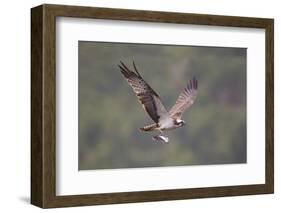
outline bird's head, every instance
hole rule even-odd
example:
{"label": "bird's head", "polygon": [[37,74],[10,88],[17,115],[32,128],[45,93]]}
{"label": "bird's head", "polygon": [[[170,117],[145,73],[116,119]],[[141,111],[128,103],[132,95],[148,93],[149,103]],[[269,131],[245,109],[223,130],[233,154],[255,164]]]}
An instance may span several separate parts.
{"label": "bird's head", "polygon": [[176,125],[180,127],[185,125],[186,124],[184,120],[178,119],[176,119],[175,122]]}

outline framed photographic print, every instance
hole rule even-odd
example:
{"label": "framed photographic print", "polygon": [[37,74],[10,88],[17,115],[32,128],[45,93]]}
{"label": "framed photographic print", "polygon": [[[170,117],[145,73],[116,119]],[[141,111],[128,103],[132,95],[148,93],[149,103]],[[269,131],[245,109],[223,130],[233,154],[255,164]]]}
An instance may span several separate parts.
{"label": "framed photographic print", "polygon": [[194,14],[101,8],[45,4],[31,9],[31,110],[32,114],[31,169],[31,203],[43,208],[154,201],[274,193],[274,155],[273,151],[274,113],[274,24],[273,19]]}

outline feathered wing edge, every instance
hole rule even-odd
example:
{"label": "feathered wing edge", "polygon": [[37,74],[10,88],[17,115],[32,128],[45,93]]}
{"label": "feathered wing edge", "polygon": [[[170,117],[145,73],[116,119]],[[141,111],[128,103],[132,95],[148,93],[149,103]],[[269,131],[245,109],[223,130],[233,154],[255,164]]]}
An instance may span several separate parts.
{"label": "feathered wing edge", "polygon": [[193,79],[189,81],[184,89],[180,94],[175,104],[171,109],[169,112],[171,117],[180,119],[182,115],[194,102],[197,96],[198,82],[194,76]]}
{"label": "feathered wing edge", "polygon": [[118,65],[121,71],[121,72],[126,79],[129,84],[133,89],[143,107],[148,114],[155,123],[158,123],[161,116],[168,115],[168,113],[161,101],[159,96],[142,77],[138,71],[134,62],[133,61],[133,65],[135,72],[130,70],[122,61],[120,61],[121,65]]}

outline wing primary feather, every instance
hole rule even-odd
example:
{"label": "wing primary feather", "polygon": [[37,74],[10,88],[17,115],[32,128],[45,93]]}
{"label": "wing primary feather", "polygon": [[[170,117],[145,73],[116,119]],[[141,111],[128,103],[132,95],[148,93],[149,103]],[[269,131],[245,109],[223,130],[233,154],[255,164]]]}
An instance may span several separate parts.
{"label": "wing primary feather", "polygon": [[199,88],[198,87],[198,82],[195,78],[194,76],[195,85],[195,89]]}
{"label": "wing primary feather", "polygon": [[[126,71],[126,73],[130,74],[131,72],[125,64],[121,61],[120,62],[123,67],[122,66],[122,70]],[[120,64],[119,67],[121,67]]]}
{"label": "wing primary feather", "polygon": [[127,74],[126,70],[123,69],[123,66],[122,68],[119,64],[118,67],[119,67],[122,74],[127,78],[128,78],[128,72]]}
{"label": "wing primary feather", "polygon": [[181,117],[185,110],[189,108],[193,103],[196,98],[197,94],[198,83],[195,77],[193,77],[193,79],[188,81],[187,85],[186,86],[182,92],[180,94],[177,100],[175,105],[173,106],[169,112],[172,117],[175,118],[181,118]]}
{"label": "wing primary feather", "polygon": [[133,65],[135,70],[139,77],[141,77],[140,73],[138,71],[134,62],[133,60]]}
{"label": "wing primary feather", "polygon": [[138,71],[134,62],[133,60],[133,64],[134,70],[130,70],[122,61],[120,61],[120,65],[117,66],[119,67],[121,72],[126,79],[129,84],[133,89],[133,90],[137,96],[143,107],[152,119],[154,122],[158,123],[160,119],[169,116],[169,114],[161,102],[160,98],[158,95],[149,85],[142,77]]}

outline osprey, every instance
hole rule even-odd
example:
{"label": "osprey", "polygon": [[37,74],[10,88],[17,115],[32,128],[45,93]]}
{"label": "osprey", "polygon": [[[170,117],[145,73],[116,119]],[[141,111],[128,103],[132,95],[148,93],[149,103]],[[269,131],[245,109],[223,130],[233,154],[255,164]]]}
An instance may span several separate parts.
{"label": "osprey", "polygon": [[168,142],[168,137],[163,136],[163,131],[168,130],[174,129],[185,125],[185,121],[181,119],[182,116],[186,109],[187,109],[193,104],[195,99],[196,100],[198,83],[196,79],[190,80],[184,89],[180,94],[174,106],[168,112],[162,103],[159,96],[149,85],[142,77],[138,71],[134,62],[133,63],[134,71],[130,70],[121,60],[119,67],[121,72],[137,96],[143,107],[148,114],[155,123],[148,125],[139,129],[142,131],[151,131],[158,130],[161,134],[153,137],[153,140],[160,141]]}

